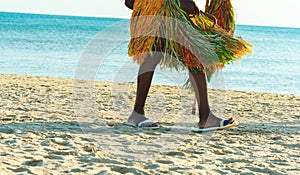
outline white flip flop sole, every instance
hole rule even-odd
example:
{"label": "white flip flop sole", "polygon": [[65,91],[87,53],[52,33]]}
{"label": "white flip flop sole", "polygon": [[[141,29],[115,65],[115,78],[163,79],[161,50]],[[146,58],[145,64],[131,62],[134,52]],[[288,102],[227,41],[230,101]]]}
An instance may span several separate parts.
{"label": "white flip flop sole", "polygon": [[219,130],[225,130],[236,126],[240,123],[236,122],[234,122],[230,124],[224,126],[224,124],[223,126],[225,120],[223,120],[220,122],[220,126],[216,127],[202,128],[196,128],[198,127],[192,128],[193,133],[194,132],[207,132]]}
{"label": "white flip flop sole", "polygon": [[[128,122],[124,123],[128,126],[139,128],[145,128],[154,129],[158,129],[161,127],[157,126],[147,126],[147,124],[156,124],[150,120],[143,120],[145,121],[141,121],[141,122],[137,124],[130,122]],[[144,125],[146,126],[143,126]]]}

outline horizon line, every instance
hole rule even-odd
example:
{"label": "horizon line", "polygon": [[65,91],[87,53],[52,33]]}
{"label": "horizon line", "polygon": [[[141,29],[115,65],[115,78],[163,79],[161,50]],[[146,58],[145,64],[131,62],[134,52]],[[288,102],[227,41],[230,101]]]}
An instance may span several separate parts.
{"label": "horizon line", "polygon": [[[30,12],[25,12],[7,11],[0,11],[0,13],[17,13],[21,14],[36,15],[56,16],[70,17],[74,17],[91,18],[103,18],[120,19],[131,19],[127,17],[122,17],[104,16],[95,16],[91,15],[73,14],[58,14],[48,13]],[[249,24],[237,23],[236,25],[244,26],[265,27],[283,28],[300,29],[300,26],[287,26],[281,25],[283,26],[277,25],[279,26],[274,25],[270,25],[254,24]]]}

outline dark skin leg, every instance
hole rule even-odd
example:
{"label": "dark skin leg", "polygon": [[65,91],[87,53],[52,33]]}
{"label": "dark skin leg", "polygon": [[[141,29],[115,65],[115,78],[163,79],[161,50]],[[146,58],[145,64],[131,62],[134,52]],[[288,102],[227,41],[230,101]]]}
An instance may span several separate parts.
{"label": "dark skin leg", "polygon": [[[148,55],[144,62],[140,67],[137,83],[137,90],[135,103],[133,112],[128,120],[129,122],[138,123],[146,119],[144,109],[144,107],[146,100],[151,84],[154,72],[154,71],[162,56],[159,52],[152,57]],[[221,119],[217,117],[210,112],[209,102],[208,101],[207,82],[205,73],[200,71],[196,72],[189,69],[190,80],[193,87],[196,93],[198,107],[199,109],[199,118],[200,118],[198,126],[201,128],[204,128],[218,126],[221,120]]]}
{"label": "dark skin leg", "polygon": [[[210,110],[208,99],[207,82],[206,75],[204,72],[200,71],[194,72],[196,71],[190,70],[189,69],[190,80],[192,85],[194,89],[196,94],[197,102],[199,110],[199,122],[198,124],[199,128],[205,128],[218,126],[220,123],[221,119],[212,114]],[[231,120],[230,123],[234,122],[235,121]]]}
{"label": "dark skin leg", "polygon": [[137,85],[138,83],[137,90],[136,99],[134,107],[134,111],[140,114],[144,115],[144,107],[147,96],[150,88],[154,72],[153,71],[151,72],[146,72],[138,76]]}
{"label": "dark skin leg", "polygon": [[138,78],[137,76],[137,89],[135,102],[134,109],[133,113],[130,116],[128,120],[129,122],[138,123],[147,119],[145,116],[144,108],[146,100],[151,84],[155,68],[160,61],[162,57],[162,53],[153,53],[155,54],[151,56],[149,54],[145,59],[144,63],[140,66]]}

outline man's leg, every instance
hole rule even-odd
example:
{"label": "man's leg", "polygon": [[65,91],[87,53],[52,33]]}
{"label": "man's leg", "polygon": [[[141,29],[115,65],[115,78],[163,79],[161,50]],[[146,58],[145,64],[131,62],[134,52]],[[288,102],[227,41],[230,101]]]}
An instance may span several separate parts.
{"label": "man's leg", "polygon": [[208,99],[207,82],[206,75],[204,72],[200,71],[196,72],[192,70],[189,70],[189,74],[191,83],[195,91],[198,105],[199,111],[199,117],[200,119],[199,124],[199,128],[203,128],[214,127],[219,126],[221,119],[212,114],[210,110]]}
{"label": "man's leg", "polygon": [[154,53],[152,57],[149,53],[146,57],[142,65],[140,66],[138,75],[137,80],[137,89],[134,110],[130,116],[128,120],[128,122],[135,123],[139,123],[147,119],[145,116],[144,108],[146,100],[151,84],[155,68],[156,68],[157,64],[161,61],[162,55],[162,53]]}

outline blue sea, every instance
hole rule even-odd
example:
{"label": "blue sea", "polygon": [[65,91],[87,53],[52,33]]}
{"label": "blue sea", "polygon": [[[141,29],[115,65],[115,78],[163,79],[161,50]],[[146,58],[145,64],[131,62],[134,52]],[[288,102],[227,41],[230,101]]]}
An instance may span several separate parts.
{"label": "blue sea", "polygon": [[[105,81],[135,81],[138,67],[127,55],[127,44],[129,40],[129,33],[128,31],[129,19],[79,17],[12,13],[0,12],[0,74],[11,74],[44,76],[68,78],[78,77],[78,69],[86,60],[84,59],[93,57],[101,59],[93,68],[86,68],[87,73],[91,69],[96,69],[96,74],[93,79]],[[214,77],[210,84],[211,88],[225,89],[300,95],[300,28],[292,28],[270,27],[238,25],[236,34],[254,45],[253,54],[242,59],[239,63],[235,63],[228,65]],[[186,79],[186,73],[174,73],[177,71],[162,70],[158,70],[154,77],[154,84],[181,85],[181,80]],[[92,46],[95,52],[102,50],[103,55],[97,56],[93,55],[87,56]],[[121,42],[115,43],[116,39]]]}

